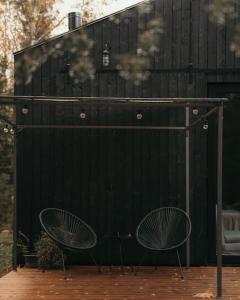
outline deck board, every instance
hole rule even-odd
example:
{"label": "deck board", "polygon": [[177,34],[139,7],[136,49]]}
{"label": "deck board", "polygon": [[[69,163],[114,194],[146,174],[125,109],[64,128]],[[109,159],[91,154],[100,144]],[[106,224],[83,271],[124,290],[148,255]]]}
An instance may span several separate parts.
{"label": "deck board", "polygon": [[[193,297],[198,293],[212,292],[215,296],[216,284],[216,270],[212,267],[196,267],[184,270],[185,279],[181,280],[178,269],[173,267],[161,267],[155,270],[151,267],[146,267],[138,269],[136,277],[129,268],[122,269],[115,267],[111,270],[108,268],[104,268],[102,273],[98,273],[95,267],[77,267],[70,267],[68,271],[68,280],[63,280],[63,274],[61,270],[51,270],[44,272],[37,269],[28,269],[24,268],[20,269],[16,272],[13,271],[0,278],[0,299],[33,300],[43,299],[50,300],[73,300],[77,299],[86,300],[138,300],[149,299],[178,300],[201,299]],[[224,297],[221,299],[235,300],[240,299],[240,268],[227,267],[223,269],[223,289]]]}

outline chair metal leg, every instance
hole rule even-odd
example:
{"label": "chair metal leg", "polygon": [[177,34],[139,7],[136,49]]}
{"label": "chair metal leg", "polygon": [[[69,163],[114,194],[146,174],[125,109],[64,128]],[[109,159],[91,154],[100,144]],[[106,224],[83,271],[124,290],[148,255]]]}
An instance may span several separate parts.
{"label": "chair metal leg", "polygon": [[93,262],[98,269],[98,272],[101,272],[101,266],[97,264],[97,263],[95,259],[91,253],[92,252],[89,252],[89,256],[90,256]]}
{"label": "chair metal leg", "polygon": [[123,254],[122,247],[122,243],[120,240],[119,247],[120,257],[121,271],[123,270]]}
{"label": "chair metal leg", "polygon": [[66,272],[65,262],[64,255],[63,251],[61,251],[62,255],[62,261],[64,274],[64,278],[66,281],[67,277]]}
{"label": "chair metal leg", "polygon": [[143,262],[145,257],[146,257],[146,254],[144,253],[138,265],[139,266],[141,266]]}
{"label": "chair metal leg", "polygon": [[182,270],[181,262],[178,250],[177,251],[178,262],[179,266],[181,275],[181,279],[184,279],[184,276]]}
{"label": "chair metal leg", "polygon": [[157,254],[159,253],[156,253],[155,258],[155,270],[159,269],[158,268],[157,261],[158,255]]}
{"label": "chair metal leg", "polygon": [[[142,264],[146,255],[146,253],[144,253],[138,265],[139,268]],[[136,277],[137,273],[137,272],[135,272],[134,274]]]}

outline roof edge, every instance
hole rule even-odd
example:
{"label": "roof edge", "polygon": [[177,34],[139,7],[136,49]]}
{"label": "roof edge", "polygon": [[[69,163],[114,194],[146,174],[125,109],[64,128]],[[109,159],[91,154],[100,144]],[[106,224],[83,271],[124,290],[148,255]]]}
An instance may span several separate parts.
{"label": "roof edge", "polygon": [[127,7],[121,10],[108,15],[102,17],[98,19],[94,20],[79,27],[73,30],[69,31],[67,31],[58,35],[54,36],[40,42],[38,42],[35,44],[31,46],[26,47],[13,53],[14,56],[22,53],[25,51],[38,47],[44,44],[58,39],[69,34],[71,34],[80,30],[83,28],[89,27],[90,26],[94,24],[110,18],[114,16],[122,13],[129,10],[134,8],[142,4],[143,3],[149,1],[147,0],[141,0],[141,1],[133,5]]}

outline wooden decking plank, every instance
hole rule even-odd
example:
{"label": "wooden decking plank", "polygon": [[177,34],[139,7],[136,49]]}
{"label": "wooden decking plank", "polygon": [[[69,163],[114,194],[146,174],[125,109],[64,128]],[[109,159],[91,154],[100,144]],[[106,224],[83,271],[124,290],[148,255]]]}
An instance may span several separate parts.
{"label": "wooden decking plank", "polygon": [[[0,299],[33,300],[41,299],[52,300],[73,300],[78,299],[85,300],[128,300],[137,299],[141,300],[145,299],[182,300],[199,299],[193,297],[198,293],[203,293],[207,292],[215,294],[216,284],[216,270],[212,267],[195,267],[184,270],[185,279],[181,280],[178,269],[174,267],[159,267],[157,271],[150,267],[137,268],[137,276],[128,268],[121,269],[114,266],[112,270],[108,268],[104,268],[102,273],[98,273],[95,267],[71,267],[68,271],[69,280],[63,280],[63,274],[61,270],[53,270],[44,272],[36,269],[19,269],[18,272],[11,272],[0,278]],[[227,267],[223,269],[223,289],[224,295],[223,299],[234,300],[240,299],[240,268]]]}

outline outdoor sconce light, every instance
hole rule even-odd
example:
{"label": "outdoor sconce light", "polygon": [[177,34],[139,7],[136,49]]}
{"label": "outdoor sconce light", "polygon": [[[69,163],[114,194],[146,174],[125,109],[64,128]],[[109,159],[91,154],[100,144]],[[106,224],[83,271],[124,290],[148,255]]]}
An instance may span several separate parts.
{"label": "outdoor sconce light", "polygon": [[21,113],[25,115],[28,114],[29,110],[27,106],[25,104],[24,106],[21,111],[23,112]]}
{"label": "outdoor sconce light", "polygon": [[83,119],[87,118],[86,117],[86,113],[85,112],[81,112],[80,114],[80,118]]}
{"label": "outdoor sconce light", "polygon": [[198,108],[194,107],[192,111],[193,115],[197,116],[199,113],[199,112]]}
{"label": "outdoor sconce light", "polygon": [[143,114],[141,113],[137,113],[136,117],[137,117],[138,120],[141,120],[143,118]]}
{"label": "outdoor sconce light", "polygon": [[14,135],[15,132],[13,128],[10,129],[10,134]]}
{"label": "outdoor sconce light", "polygon": [[209,125],[208,127],[208,121],[206,120],[204,120],[203,128],[204,130],[208,130]]}
{"label": "outdoor sconce light", "polygon": [[60,73],[64,74],[68,74],[70,70],[71,64],[68,62],[66,62],[60,70]]}
{"label": "outdoor sconce light", "polygon": [[103,49],[102,56],[102,64],[104,67],[108,67],[110,64],[110,53],[108,44],[105,44],[104,51]]}

